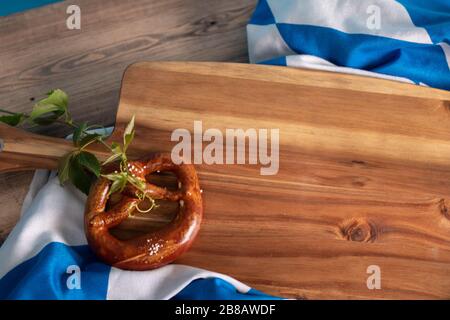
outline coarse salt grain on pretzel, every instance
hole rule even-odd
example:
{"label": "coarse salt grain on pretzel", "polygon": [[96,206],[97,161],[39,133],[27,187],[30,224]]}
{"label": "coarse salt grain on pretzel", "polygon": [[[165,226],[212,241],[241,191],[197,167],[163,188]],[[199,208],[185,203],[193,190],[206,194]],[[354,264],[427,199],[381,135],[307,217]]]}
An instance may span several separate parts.
{"label": "coarse salt grain on pretzel", "polygon": [[[180,209],[173,221],[161,229],[129,240],[121,240],[114,237],[108,230],[118,225],[127,218],[143,200],[135,195],[132,187],[127,187],[118,203],[114,204],[107,211],[111,181],[105,178],[99,178],[90,191],[87,202],[85,214],[85,231],[89,245],[101,259],[115,267],[131,270],[147,270],[160,267],[173,261],[190,247],[199,230],[202,218],[203,210],[201,192],[197,175],[193,165],[187,164],[176,165],[171,160],[170,155],[154,155],[149,161],[129,161],[128,171],[145,182],[145,193],[152,198],[180,202]],[[173,191],[151,184],[146,180],[146,176],[157,171],[168,171],[175,174],[181,186],[179,190]]]}

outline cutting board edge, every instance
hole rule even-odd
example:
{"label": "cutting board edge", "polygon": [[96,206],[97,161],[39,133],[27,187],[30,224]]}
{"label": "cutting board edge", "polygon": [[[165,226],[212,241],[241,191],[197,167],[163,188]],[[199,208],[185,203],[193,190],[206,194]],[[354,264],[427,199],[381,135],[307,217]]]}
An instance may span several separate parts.
{"label": "cutting board edge", "polygon": [[[398,81],[367,76],[303,68],[293,67],[226,62],[162,61],[141,61],[130,64],[125,70],[123,75],[119,103],[119,108],[122,95],[123,82],[127,80],[127,76],[136,68],[144,67],[153,70],[183,73],[193,73],[212,76],[217,75],[223,77],[264,81],[280,83],[293,84],[317,87],[348,90],[371,93],[376,93],[398,95],[420,98],[441,100],[450,107],[450,91],[439,89]],[[219,66],[222,67],[219,75],[217,71]],[[254,70],[254,72],[247,72],[250,70]]]}

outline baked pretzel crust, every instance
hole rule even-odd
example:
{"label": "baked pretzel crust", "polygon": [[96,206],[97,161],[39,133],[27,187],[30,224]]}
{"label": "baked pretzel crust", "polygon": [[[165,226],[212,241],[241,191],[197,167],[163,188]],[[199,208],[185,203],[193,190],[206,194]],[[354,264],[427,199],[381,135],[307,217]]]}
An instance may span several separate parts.
{"label": "baked pretzel crust", "polygon": [[116,226],[129,217],[142,200],[136,197],[132,187],[128,187],[122,194],[121,200],[106,211],[111,181],[101,176],[92,187],[88,196],[85,214],[85,231],[88,242],[95,254],[108,264],[118,268],[130,270],[148,270],[160,267],[173,261],[190,248],[200,228],[203,212],[202,198],[198,178],[194,166],[189,164],[175,165],[168,154],[158,154],[145,161],[130,161],[128,171],[143,180],[148,175],[157,171],[168,171],[174,173],[181,185],[178,191],[172,191],[151,184],[146,180],[146,193],[154,199],[160,199],[180,202],[180,209],[175,218],[167,225],[161,229],[129,240],[121,240],[114,237],[108,230]]}

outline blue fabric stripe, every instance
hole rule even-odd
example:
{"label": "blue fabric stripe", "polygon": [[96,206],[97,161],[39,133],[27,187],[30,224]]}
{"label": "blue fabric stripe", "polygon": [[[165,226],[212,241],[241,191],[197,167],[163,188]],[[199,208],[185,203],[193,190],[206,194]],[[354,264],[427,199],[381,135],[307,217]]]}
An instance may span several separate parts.
{"label": "blue fabric stripe", "polygon": [[[105,300],[107,295],[109,275],[111,267],[99,261],[87,245],[79,246],[70,246],[57,242],[52,242],[45,246],[37,255],[17,266],[0,279],[0,299],[23,300],[33,299],[40,300],[48,299],[93,300]],[[216,300],[221,299],[240,299],[244,300],[265,299],[279,299],[252,289],[246,294],[239,293],[234,286],[219,278],[196,279],[172,299],[181,300],[208,299]],[[67,268],[72,265],[76,265],[80,267],[81,289],[67,289],[67,279],[72,275],[67,272]]]}
{"label": "blue fabric stripe", "polygon": [[256,290],[252,289],[247,293],[245,294],[238,292],[234,286],[223,280],[218,278],[209,278],[205,279],[199,279],[192,282],[178,294],[172,300],[280,300],[280,298],[275,297],[264,294]]}
{"label": "blue fabric stripe", "polygon": [[16,13],[34,8],[53,3],[62,1],[64,0],[0,0],[0,16],[4,16]]}
{"label": "blue fabric stripe", "polygon": [[282,56],[284,57],[279,57],[263,61],[259,62],[259,64],[274,65],[283,66],[287,66],[286,57]]}
{"label": "blue fabric stripe", "polygon": [[251,18],[250,23],[252,24],[265,25],[272,24],[276,23],[275,19],[271,10],[266,0],[259,0],[259,1]]}
{"label": "blue fabric stripe", "polygon": [[446,43],[450,44],[450,0],[396,0],[403,5],[408,12],[413,22],[416,26],[425,28],[433,42],[434,43],[446,42]]}
{"label": "blue fabric stripe", "polygon": [[[99,262],[88,246],[68,246],[62,243],[52,242],[45,246],[37,255],[14,268],[0,280],[0,299],[106,299],[107,288],[110,266]],[[67,268],[72,265],[76,265],[80,267],[81,271],[81,289],[68,289],[66,282],[71,274],[67,273]]]}
{"label": "blue fabric stripe", "polygon": [[280,33],[290,48],[300,54],[308,54],[320,57],[340,66],[344,66],[396,76],[409,78],[417,83],[422,82],[430,86],[450,90],[450,71],[444,53],[440,47],[436,45],[419,44],[383,37],[359,34],[349,34],[329,28],[305,25],[277,24]]}

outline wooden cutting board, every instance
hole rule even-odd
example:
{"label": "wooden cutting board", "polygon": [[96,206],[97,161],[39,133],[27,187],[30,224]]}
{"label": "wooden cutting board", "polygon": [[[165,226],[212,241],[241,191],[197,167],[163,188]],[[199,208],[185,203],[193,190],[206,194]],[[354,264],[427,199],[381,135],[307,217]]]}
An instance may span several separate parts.
{"label": "wooden cutting board", "polygon": [[[171,141],[171,133],[176,129],[186,129],[193,133],[194,121],[202,121],[203,129],[215,128],[224,133],[226,129],[279,129],[280,145],[278,175],[260,176],[260,165],[197,165],[204,196],[205,214],[201,232],[193,248],[177,262],[226,274],[267,293],[290,298],[450,298],[450,92],[378,79],[282,67],[216,63],[149,62],[130,65],[124,76],[115,130],[110,139],[120,139],[125,125],[135,113],[137,130],[132,152],[135,157],[155,151],[171,151],[176,142]],[[117,233],[124,237],[159,225],[169,218],[176,208],[162,203],[158,213],[136,216],[122,225]],[[378,266],[381,273],[381,289],[369,289],[366,282],[371,275],[372,266]],[[161,177],[167,184],[171,177]]]}

